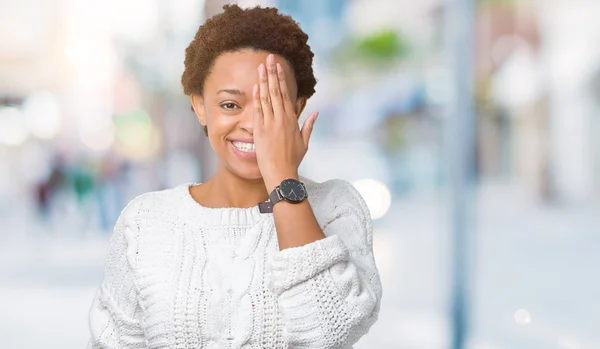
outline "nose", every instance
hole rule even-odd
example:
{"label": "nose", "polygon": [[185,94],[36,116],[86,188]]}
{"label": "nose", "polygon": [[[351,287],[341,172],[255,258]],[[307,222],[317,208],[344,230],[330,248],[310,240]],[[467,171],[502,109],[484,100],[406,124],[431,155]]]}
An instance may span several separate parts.
{"label": "nose", "polygon": [[254,124],[254,115],[252,105],[250,105],[245,107],[240,116],[239,126],[246,131],[251,134],[253,134]]}

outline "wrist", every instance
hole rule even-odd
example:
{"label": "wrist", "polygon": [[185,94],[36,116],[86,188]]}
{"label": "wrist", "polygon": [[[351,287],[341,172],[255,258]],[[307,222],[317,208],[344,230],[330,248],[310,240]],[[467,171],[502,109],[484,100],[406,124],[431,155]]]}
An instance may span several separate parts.
{"label": "wrist", "polygon": [[283,180],[290,178],[290,179],[294,179],[299,180],[299,176],[297,171],[291,171],[285,172],[281,171],[283,172],[278,172],[267,176],[263,176],[264,183],[266,188],[269,193],[275,189],[275,187],[279,186]]}

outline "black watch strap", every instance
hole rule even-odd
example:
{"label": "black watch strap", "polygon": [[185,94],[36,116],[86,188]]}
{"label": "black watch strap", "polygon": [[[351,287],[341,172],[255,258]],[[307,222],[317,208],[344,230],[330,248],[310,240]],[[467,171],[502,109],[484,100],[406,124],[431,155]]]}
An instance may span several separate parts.
{"label": "black watch strap", "polygon": [[[285,179],[280,186],[275,187],[273,191],[269,195],[269,200],[262,202],[258,204],[260,212],[263,213],[272,213],[274,205],[282,200],[286,200],[292,203],[298,203],[302,201],[307,198],[305,185],[297,180],[289,179]],[[291,200],[283,195],[281,191],[281,187],[285,185],[289,185],[288,181],[296,182],[300,183],[303,196],[301,199],[295,200]]]}
{"label": "black watch strap", "polygon": [[274,204],[282,200],[283,200],[283,198],[280,193],[279,186],[278,186],[270,193],[269,198],[269,200],[262,202],[258,204],[259,208],[260,213],[272,213]]}
{"label": "black watch strap", "polygon": [[285,199],[283,197],[281,194],[280,190],[280,186],[278,186],[270,193],[269,200],[271,202],[273,206],[274,205],[278,202]]}
{"label": "black watch strap", "polygon": [[266,200],[268,201],[260,202],[258,205],[260,213],[272,213],[273,211],[273,206],[270,200]]}

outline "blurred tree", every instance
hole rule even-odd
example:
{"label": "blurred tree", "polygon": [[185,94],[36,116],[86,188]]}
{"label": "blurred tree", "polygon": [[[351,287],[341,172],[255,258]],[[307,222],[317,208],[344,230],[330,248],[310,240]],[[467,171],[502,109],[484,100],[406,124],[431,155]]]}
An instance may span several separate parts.
{"label": "blurred tree", "polygon": [[356,52],[363,56],[375,60],[389,60],[399,58],[408,52],[408,45],[404,39],[396,31],[390,30],[386,30],[381,32],[359,39],[356,45]]}
{"label": "blurred tree", "polygon": [[410,45],[407,39],[402,34],[390,28],[364,36],[347,38],[334,53],[333,57],[335,61],[343,66],[352,65],[356,63],[378,68],[392,65],[407,57],[410,51]]}

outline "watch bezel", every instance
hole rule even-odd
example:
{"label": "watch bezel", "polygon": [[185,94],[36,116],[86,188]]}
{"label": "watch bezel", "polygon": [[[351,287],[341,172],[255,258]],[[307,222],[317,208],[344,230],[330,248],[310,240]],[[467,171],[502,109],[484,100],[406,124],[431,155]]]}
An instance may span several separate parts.
{"label": "watch bezel", "polygon": [[[291,203],[298,204],[296,203],[300,203],[303,201],[307,198],[307,194],[306,187],[302,182],[296,179],[292,178],[285,178],[281,183],[276,189],[278,192],[279,197]],[[295,185],[296,187],[298,183],[302,188],[303,192],[303,196],[299,199],[292,199],[287,197],[284,190],[281,189],[290,184],[287,183],[293,183],[294,187]]]}

